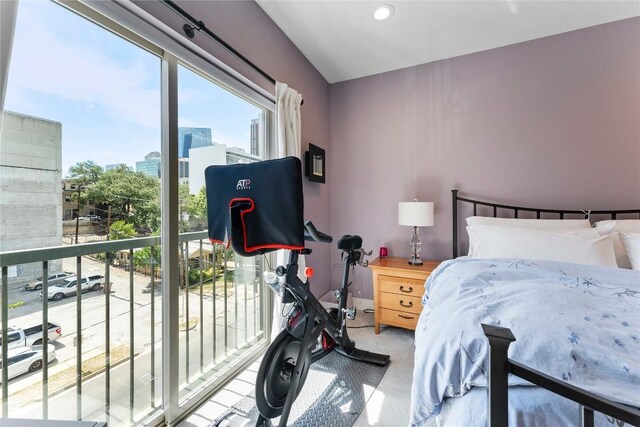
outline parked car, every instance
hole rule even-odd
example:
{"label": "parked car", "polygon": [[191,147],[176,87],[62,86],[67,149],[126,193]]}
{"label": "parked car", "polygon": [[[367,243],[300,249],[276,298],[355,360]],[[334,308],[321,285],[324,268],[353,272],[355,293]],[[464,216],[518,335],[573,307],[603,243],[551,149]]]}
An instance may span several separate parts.
{"label": "parked car", "polygon": [[[28,372],[34,372],[41,369],[43,365],[43,349],[41,348],[34,349],[22,346],[9,350],[7,356],[8,380]],[[56,359],[55,349],[53,345],[47,345],[48,361],[50,363]],[[2,380],[2,370],[4,367],[0,359],[0,383]]]}
{"label": "parked car", "polygon": [[[60,272],[58,273],[50,274],[47,279],[49,286],[57,285],[61,283],[66,279],[74,275],[73,273],[69,272]],[[33,290],[41,290],[43,286],[43,277],[38,277],[36,281],[32,283],[25,284],[25,289],[30,291]]]}
{"label": "parked car", "polygon": [[[26,346],[35,346],[42,345],[42,324],[38,324],[29,328],[7,327],[8,337],[7,345],[9,349]],[[48,343],[57,340],[62,334],[61,325],[53,322],[49,322],[47,335]],[[0,346],[2,343],[2,336],[0,333]]]}
{"label": "parked car", "polygon": [[[73,276],[68,278],[61,284],[57,286],[48,287],[48,299],[58,301],[67,296],[75,295],[77,291],[77,276]],[[100,275],[92,275],[87,277],[83,277],[80,281],[81,292],[94,291],[100,290],[102,288],[102,284],[104,280],[104,276]]]}

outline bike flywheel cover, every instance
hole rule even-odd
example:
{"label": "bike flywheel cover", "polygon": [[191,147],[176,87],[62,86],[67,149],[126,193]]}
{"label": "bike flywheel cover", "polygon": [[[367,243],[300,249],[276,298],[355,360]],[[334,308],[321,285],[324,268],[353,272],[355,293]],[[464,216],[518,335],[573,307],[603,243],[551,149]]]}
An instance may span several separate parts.
{"label": "bike flywheel cover", "polygon": [[[288,393],[292,384],[292,377],[301,348],[301,341],[283,330],[270,345],[261,363],[256,380],[256,404],[260,414],[267,418],[273,418],[282,414]],[[310,359],[307,355],[304,359],[302,370],[295,395],[298,396],[305,382],[310,364]]]}

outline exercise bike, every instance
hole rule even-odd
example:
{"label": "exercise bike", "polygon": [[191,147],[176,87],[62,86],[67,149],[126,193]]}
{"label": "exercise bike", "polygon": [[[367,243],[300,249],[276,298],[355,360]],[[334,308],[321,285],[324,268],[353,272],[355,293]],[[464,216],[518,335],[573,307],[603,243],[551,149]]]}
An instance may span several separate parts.
{"label": "exercise bike", "polygon": [[362,239],[358,236],[345,235],[338,242],[338,249],[343,251],[344,271],[341,289],[336,292],[339,307],[327,311],[311,292],[309,282],[311,275],[308,270],[304,283],[298,276],[298,257],[312,253],[310,249],[305,247],[305,241],[332,243],[332,237],[318,231],[310,221],[304,222],[301,161],[294,157],[245,164],[209,166],[205,171],[209,238],[212,242],[232,245],[235,252],[243,256],[261,255],[280,249],[290,249],[289,263],[276,269],[275,281],[271,275],[266,281],[278,290],[284,304],[289,304],[290,310],[285,317],[284,328],[268,348],[260,366],[256,382],[256,401],[259,414],[257,426],[270,426],[270,419],[280,416],[279,426],[285,427],[293,404],[304,385],[310,365],[331,352],[336,351],[352,359],[383,366],[389,364],[390,356],[359,350],[348,336],[346,320],[355,318],[355,308],[347,306],[347,294],[349,283],[349,270],[357,265],[367,266],[363,256],[368,255],[362,248]]}
{"label": "exercise bike", "polygon": [[[266,420],[280,416],[280,427],[285,427],[293,403],[303,387],[310,365],[333,351],[353,359],[385,367],[391,361],[389,356],[358,349],[348,335],[346,320],[355,319],[356,311],[354,307],[347,308],[347,295],[349,283],[349,271],[357,264],[366,268],[368,262],[364,261],[364,256],[372,253],[363,251],[361,237],[354,235],[345,235],[338,241],[337,246],[343,253],[344,266],[341,290],[335,292],[338,302],[338,308],[333,308],[327,311],[310,291],[309,278],[304,282],[298,277],[298,258],[300,254],[310,254],[311,250],[307,248],[291,251],[287,267],[280,266],[275,270],[281,284],[279,290],[282,296],[282,302],[292,304],[283,329],[269,347],[261,363],[256,380],[256,404],[261,415],[256,426],[268,425]],[[305,240],[330,243],[332,238],[316,229],[312,222],[305,222]]]}

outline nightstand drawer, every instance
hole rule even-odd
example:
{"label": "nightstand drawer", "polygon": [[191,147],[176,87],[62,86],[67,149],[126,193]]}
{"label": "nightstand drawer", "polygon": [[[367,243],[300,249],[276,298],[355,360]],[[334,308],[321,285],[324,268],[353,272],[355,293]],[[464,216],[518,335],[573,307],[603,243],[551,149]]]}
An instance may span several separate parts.
{"label": "nightstand drawer", "polygon": [[424,286],[425,280],[421,279],[415,279],[392,276],[378,275],[378,281],[379,291],[421,298],[424,293]]}
{"label": "nightstand drawer", "polygon": [[378,295],[379,299],[379,306],[383,308],[412,313],[419,314],[422,309],[421,298],[419,297],[382,292]]}
{"label": "nightstand drawer", "polygon": [[415,330],[419,316],[419,314],[410,313],[387,309],[381,308],[379,309],[380,315],[380,323]]}

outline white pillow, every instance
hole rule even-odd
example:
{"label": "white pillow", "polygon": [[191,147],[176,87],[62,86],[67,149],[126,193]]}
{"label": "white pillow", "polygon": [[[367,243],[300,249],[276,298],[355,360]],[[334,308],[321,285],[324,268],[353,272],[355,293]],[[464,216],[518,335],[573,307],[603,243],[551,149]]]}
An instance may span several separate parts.
{"label": "white pillow", "polygon": [[554,230],[541,230],[522,227],[496,226],[476,225],[467,227],[470,244],[469,258],[516,258],[559,261],[564,262],[611,267],[617,267],[612,241],[609,235],[602,235],[594,229]]}
{"label": "white pillow", "polygon": [[618,234],[620,239],[626,250],[626,254],[628,255],[628,259],[633,270],[640,270],[640,233],[634,233],[620,232]]}
{"label": "white pillow", "polygon": [[598,221],[593,225],[598,229],[606,229],[611,228],[614,230],[611,236],[612,238],[618,267],[623,268],[631,269],[632,267],[625,248],[618,235],[618,232],[627,232],[640,233],[640,220],[635,220],[631,219],[629,220],[610,220]]}
{"label": "white pillow", "polygon": [[591,228],[590,220],[586,219],[535,219],[513,218],[499,218],[489,217],[474,216],[466,218],[467,226],[481,225],[504,226],[524,226],[529,228],[542,229],[580,229]]}

